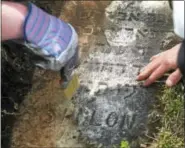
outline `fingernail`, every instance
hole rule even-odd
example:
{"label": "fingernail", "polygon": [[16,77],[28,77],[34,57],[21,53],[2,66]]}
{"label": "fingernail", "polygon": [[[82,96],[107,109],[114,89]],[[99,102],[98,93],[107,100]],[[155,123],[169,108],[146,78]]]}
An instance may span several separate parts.
{"label": "fingernail", "polygon": [[143,85],[146,87],[147,85],[148,87],[148,83],[149,84],[146,80]]}
{"label": "fingernail", "polygon": [[142,75],[138,75],[136,78],[137,81],[138,79],[138,81],[142,80]]}
{"label": "fingernail", "polygon": [[145,68],[142,68],[140,71],[140,73],[144,71]]}
{"label": "fingernail", "polygon": [[171,80],[167,80],[166,82],[167,86],[171,87],[172,85],[173,87],[173,84]]}
{"label": "fingernail", "polygon": [[136,80],[139,80],[139,76],[138,77],[137,75]]}

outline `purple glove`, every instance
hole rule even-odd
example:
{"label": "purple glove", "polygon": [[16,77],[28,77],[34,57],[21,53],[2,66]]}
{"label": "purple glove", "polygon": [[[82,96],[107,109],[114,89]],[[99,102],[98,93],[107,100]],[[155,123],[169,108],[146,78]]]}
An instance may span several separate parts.
{"label": "purple glove", "polygon": [[71,67],[75,67],[76,63],[77,65],[76,60],[72,60],[73,57],[78,58],[78,48],[77,50],[78,42],[78,37],[76,32],[72,26],[53,16],[48,14],[42,10],[31,3],[29,3],[28,7],[28,11],[29,11],[24,24],[24,36],[26,43],[31,50],[36,54],[44,58],[46,60],[37,62],[36,65],[46,69],[49,69],[58,71],[65,67],[65,65],[69,65],[68,62],[73,61],[74,61],[74,63],[70,63]]}

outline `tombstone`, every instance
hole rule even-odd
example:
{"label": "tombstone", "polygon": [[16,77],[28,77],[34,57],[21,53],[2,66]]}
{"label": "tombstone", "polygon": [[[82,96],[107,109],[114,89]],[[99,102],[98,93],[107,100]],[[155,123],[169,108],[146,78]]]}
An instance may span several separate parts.
{"label": "tombstone", "polygon": [[155,100],[156,89],[155,85],[145,88],[136,81],[136,77],[139,71],[148,63],[151,56],[161,52],[162,41],[164,40],[166,36],[173,33],[171,13],[167,2],[161,1],[114,1],[107,7],[105,15],[106,16],[104,34],[98,38],[96,44],[94,44],[88,58],[82,63],[78,71],[80,76],[81,85],[75,100],[75,118],[82,137],[93,143],[101,144],[107,148],[120,143],[123,139],[131,143],[144,134],[148,127],[147,128],[148,117],[150,113],[151,106]]}

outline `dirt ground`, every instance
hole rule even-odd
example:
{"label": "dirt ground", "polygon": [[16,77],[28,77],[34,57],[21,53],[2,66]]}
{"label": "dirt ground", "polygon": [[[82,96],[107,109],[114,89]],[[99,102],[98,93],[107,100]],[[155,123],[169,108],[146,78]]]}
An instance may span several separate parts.
{"label": "dirt ground", "polygon": [[[50,71],[46,71],[35,67],[29,60],[33,57],[24,51],[24,47],[10,42],[3,44],[3,55],[3,72],[2,76],[3,82],[3,90],[2,99],[4,100],[2,109],[3,117],[3,138],[2,146],[7,147],[21,148],[32,147],[86,147],[86,146],[79,137],[79,135],[72,117],[73,105],[69,100],[65,100],[62,96],[62,93],[58,83],[59,79],[59,74]],[[105,8],[111,2],[107,1],[54,1],[36,1],[36,3],[47,11],[72,24],[78,32],[79,38],[79,43],[81,56],[81,60],[85,59],[85,56],[90,52],[89,48],[94,41],[98,38],[98,35],[102,33],[104,14]],[[7,104],[9,105],[7,110]]]}

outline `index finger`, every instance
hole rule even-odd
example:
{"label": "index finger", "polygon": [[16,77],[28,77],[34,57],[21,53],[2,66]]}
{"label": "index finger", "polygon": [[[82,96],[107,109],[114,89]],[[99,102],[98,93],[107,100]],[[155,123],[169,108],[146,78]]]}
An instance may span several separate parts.
{"label": "index finger", "polygon": [[151,62],[150,62],[144,69],[137,77],[138,82],[139,81],[144,80],[149,77],[149,76],[154,70],[160,66],[160,64],[159,60],[155,60]]}

